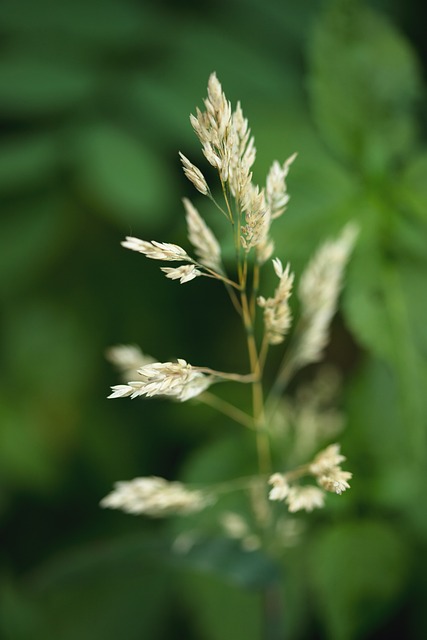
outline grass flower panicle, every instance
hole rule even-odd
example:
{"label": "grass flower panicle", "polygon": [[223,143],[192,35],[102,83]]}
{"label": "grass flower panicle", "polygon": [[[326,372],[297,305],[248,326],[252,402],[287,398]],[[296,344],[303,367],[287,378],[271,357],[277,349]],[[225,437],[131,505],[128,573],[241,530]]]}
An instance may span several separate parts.
{"label": "grass flower panicle", "polygon": [[[329,337],[329,326],[336,309],[345,269],[358,232],[349,224],[336,239],[325,243],[310,261],[299,282],[300,315],[266,399],[267,381],[272,377],[265,375],[270,345],[280,345],[291,331],[293,316],[290,304],[294,278],[290,265],[275,257],[272,262],[278,282],[272,297],[262,296],[260,271],[273,254],[274,246],[270,233],[272,221],[284,213],[288,205],[287,178],[296,154],[291,155],[283,164],[275,161],[269,170],[264,189],[252,183],[252,169],[256,154],[254,139],[239,102],[234,112],[215,73],[209,77],[205,110],[190,116],[191,124],[201,143],[204,156],[217,171],[219,187],[223,201],[218,203],[202,172],[180,152],[180,157],[186,176],[198,191],[225,216],[235,248],[234,279],[228,278],[221,255],[221,245],[208,225],[189,199],[183,199],[189,240],[197,258],[191,257],[183,247],[173,244],[127,237],[122,245],[151,259],[184,263],[176,267],[161,267],[167,278],[185,283],[203,275],[223,284],[241,320],[247,344],[248,370],[245,374],[227,373],[190,365],[183,358],[172,362],[156,362],[133,347],[116,347],[109,350],[108,357],[130,381],[112,387],[110,398],[160,396],[183,402],[196,397],[252,432],[255,438],[258,463],[253,475],[214,485],[203,491],[190,490],[180,483],[157,478],[137,478],[133,481],[117,483],[114,490],[101,502],[102,506],[153,516],[192,513],[209,506],[214,498],[229,492],[244,492],[251,505],[251,523],[239,513],[226,511],[219,520],[226,535],[241,540],[244,549],[254,549],[271,539],[272,532],[283,529],[283,512],[276,518],[271,502],[283,503],[291,513],[323,507],[327,491],[339,494],[349,488],[350,473],[339,466],[345,459],[338,444],[331,444],[306,463],[283,473],[274,471],[272,460],[282,460],[286,469],[291,459],[310,459],[327,433],[325,423],[337,425],[341,418],[329,408],[331,384],[313,385],[317,390],[296,392],[296,401],[280,397],[296,369],[319,360]],[[251,388],[252,410],[243,409],[206,390],[216,382],[243,382]],[[293,420],[297,424],[290,452],[275,448],[279,437]],[[278,407],[288,413],[283,420],[277,420]],[[311,478],[312,484],[300,483],[301,478]],[[262,332],[258,316],[263,313]]]}

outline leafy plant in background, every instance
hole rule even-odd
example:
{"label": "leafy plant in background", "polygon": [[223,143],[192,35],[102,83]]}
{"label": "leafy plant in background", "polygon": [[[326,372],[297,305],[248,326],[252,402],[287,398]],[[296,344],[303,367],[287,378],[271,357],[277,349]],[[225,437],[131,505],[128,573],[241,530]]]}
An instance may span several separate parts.
{"label": "leafy plant in background", "polygon": [[[274,582],[281,591],[287,637],[300,640],[319,635],[335,640],[388,637],[399,628],[401,636],[426,637],[427,512],[424,508],[427,357],[426,324],[427,218],[424,39],[421,26],[426,9],[412,2],[335,0],[283,3],[255,0],[207,3],[136,3],[131,0],[4,0],[1,4],[0,114],[3,136],[0,146],[0,186],[2,201],[0,244],[4,386],[0,408],[0,518],[3,538],[0,578],[0,636],[8,640],[171,638],[179,625],[184,637],[211,640],[260,637],[260,597],[236,584],[258,588]],[[286,515],[288,544],[280,578],[261,550],[242,551],[242,539],[219,538],[219,531],[241,531],[227,514],[238,512],[253,529],[249,505],[238,492],[225,494],[206,510],[168,521],[126,518],[92,508],[114,478],[155,473],[198,487],[251,475],[257,465],[253,431],[221,419],[201,402],[169,403],[110,403],[101,393],[112,375],[100,358],[101,349],[119,336],[128,343],[149,335],[151,352],[166,360],[180,344],[191,363],[204,351],[200,319],[212,295],[216,316],[207,318],[206,360],[234,372],[244,346],[237,314],[222,308],[221,287],[200,285],[201,277],[179,289],[160,277],[151,291],[144,278],[132,278],[132,254],[115,249],[117,234],[164,238],[185,247],[176,206],[183,191],[175,154],[178,145],[192,159],[197,145],[185,120],[195,92],[212,67],[243,102],[259,144],[254,181],[263,183],[271,159],[286,149],[300,151],[288,179],[293,205],[273,224],[276,249],[299,275],[320,238],[337,237],[347,220],[357,220],[360,230],[325,360],[343,373],[342,408],[348,427],[339,437],[355,479],[344,500],[330,496],[328,507],[295,520],[283,503],[268,502],[275,514]],[[310,421],[320,389],[322,417],[334,430],[327,442],[335,442],[342,418],[332,397],[338,383],[333,371],[322,375],[310,391],[312,366],[297,377],[277,414]],[[223,383],[206,390],[248,409],[250,384]],[[225,220],[221,213],[208,219],[231,265],[234,245],[223,236]],[[272,297],[278,281],[270,262],[263,267],[262,292]],[[299,443],[294,461],[274,459],[274,470],[290,469],[308,460]],[[190,551],[171,556],[162,538],[169,530],[182,552],[194,536]],[[187,323],[164,325],[171,307],[179,308]],[[280,345],[269,348],[268,385],[279,357]],[[211,532],[211,545],[197,538],[196,530]],[[154,320],[146,311],[149,298],[159,313]],[[287,436],[275,451],[292,451]],[[139,428],[141,412],[149,429]]]}
{"label": "leafy plant in background", "polygon": [[[200,276],[215,280],[224,285],[242,322],[246,336],[249,367],[248,373],[227,373],[204,366],[194,366],[181,359],[171,362],[156,362],[131,345],[111,348],[108,355],[124,376],[125,383],[113,386],[110,398],[162,396],[183,402],[195,398],[210,405],[252,432],[256,441],[257,467],[254,473],[217,484],[193,488],[158,477],[145,477],[117,483],[114,491],[101,501],[102,506],[155,517],[194,514],[219,503],[216,515],[226,535],[239,541],[248,553],[260,548],[280,556],[289,536],[296,536],[294,522],[285,518],[286,506],[273,510],[270,502],[285,503],[290,513],[323,507],[327,491],[340,494],[350,487],[351,473],[340,466],[345,459],[338,444],[331,444],[311,458],[321,443],[330,438],[333,422],[321,410],[329,384],[317,381],[317,388],[305,389],[297,408],[282,405],[281,425],[277,417],[282,393],[299,369],[320,360],[328,340],[330,322],[335,311],[346,264],[356,236],[355,227],[348,225],[337,239],[324,243],[310,262],[298,282],[299,318],[289,339],[292,315],[289,302],[295,279],[289,264],[284,268],[279,258],[273,258],[272,263],[277,280],[272,297],[260,296],[262,270],[274,254],[273,221],[285,212],[289,198],[286,179],[295,154],[281,164],[274,162],[267,176],[265,187],[261,189],[252,182],[252,167],[255,160],[254,141],[239,102],[234,112],[216,76],[212,74],[209,79],[205,109],[190,118],[207,160],[218,173],[223,201],[219,203],[201,171],[184,155],[180,154],[185,175],[225,218],[234,240],[235,262],[231,275],[222,260],[220,244],[192,203],[184,199],[189,240],[197,257],[192,257],[179,245],[128,237],[121,245],[155,260],[184,263],[178,267],[161,267],[166,277],[184,284]],[[209,390],[212,386],[226,381],[250,385],[252,389],[252,412],[248,413]],[[266,367],[270,349],[283,344],[288,337],[289,343],[270,389],[266,389]],[[195,522],[194,529],[176,540],[176,549],[189,553],[195,544],[202,542],[206,534]],[[243,494],[248,503],[247,518],[239,511],[226,511],[221,505],[221,497],[230,493]],[[279,620],[267,619],[268,637],[277,637]],[[262,330],[258,327],[260,311],[263,317]],[[265,612],[268,617],[271,607],[267,599]],[[250,578],[257,584],[257,573]],[[297,459],[299,466],[289,468]]]}

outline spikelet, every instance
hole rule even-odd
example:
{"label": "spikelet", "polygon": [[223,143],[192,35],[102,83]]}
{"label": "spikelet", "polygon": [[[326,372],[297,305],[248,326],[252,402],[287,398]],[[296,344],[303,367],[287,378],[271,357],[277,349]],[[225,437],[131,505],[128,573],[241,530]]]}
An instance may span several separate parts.
{"label": "spikelet", "polygon": [[183,359],[178,359],[177,362],[153,363],[138,369],[138,380],[130,381],[125,385],[116,385],[112,387],[112,392],[107,398],[129,397],[134,398],[140,396],[152,397],[157,396],[168,396],[183,402],[200,394],[214,382],[214,377],[206,375],[195,369]]}
{"label": "spikelet", "polygon": [[150,259],[169,261],[192,261],[184,249],[177,245],[169,243],[163,243],[155,241],[148,242],[137,238],[127,236],[125,241],[120,242],[122,246],[129,249],[143,254]]}
{"label": "spikelet", "polygon": [[189,490],[181,482],[169,482],[163,478],[157,477],[141,477],[125,482],[116,482],[112,492],[102,499],[100,505],[105,508],[120,509],[127,513],[137,515],[147,515],[153,517],[162,517],[170,515],[186,515],[200,511],[213,502],[213,497],[201,491]]}
{"label": "spikelet", "polygon": [[357,235],[357,228],[353,225],[347,225],[335,241],[328,241],[319,249],[306,268],[301,278],[298,292],[301,303],[302,326],[304,327],[297,350],[296,361],[299,366],[320,360],[329,337],[329,326],[336,309],[338,297],[341,289],[344,271],[346,265]]}
{"label": "spikelet", "polygon": [[212,73],[208,82],[208,96],[204,101],[206,112],[201,112],[198,108],[195,116],[191,114],[190,119],[191,123],[202,145],[202,149],[205,156],[209,163],[219,171],[221,178],[225,183],[228,180],[230,159],[231,155],[231,146],[229,141],[231,124],[231,106],[224,93],[215,73]]}
{"label": "spikelet", "polygon": [[265,200],[265,193],[256,186],[251,183],[243,194],[242,209],[245,215],[245,223],[241,229],[241,244],[247,253],[254,247],[258,250],[262,249],[263,251],[260,262],[264,262],[269,257],[267,248],[269,243],[268,240],[268,235],[270,224],[270,212]]}
{"label": "spikelet", "polygon": [[190,161],[185,155],[180,152],[179,153],[185,175],[198,191],[204,195],[207,195],[209,191],[208,185],[201,171],[193,164]]}
{"label": "spikelet", "polygon": [[244,118],[240,103],[238,103],[236,109],[232,114],[229,140],[230,150],[229,179],[230,190],[233,196],[240,202],[244,193],[251,181],[252,175],[251,168],[255,160],[256,152],[254,144],[254,138],[250,136],[250,131],[247,119]]}
{"label": "spikelet", "polygon": [[274,269],[279,279],[279,284],[275,291],[274,297],[265,299],[261,296],[257,298],[258,305],[264,309],[264,325],[266,337],[269,343],[273,345],[282,343],[291,325],[292,317],[288,301],[290,297],[294,278],[294,274],[290,272],[290,267],[289,263],[284,271],[281,261],[277,258],[273,260]]}
{"label": "spikelet", "polygon": [[167,278],[174,280],[179,279],[181,284],[188,282],[199,276],[203,275],[201,271],[195,267],[196,266],[191,264],[189,265],[183,265],[179,267],[175,268],[161,267],[161,271],[165,273]]}
{"label": "spikelet", "polygon": [[201,217],[197,210],[193,205],[190,200],[184,197],[183,201],[186,212],[186,219],[188,231],[188,236],[189,240],[193,246],[201,264],[219,273],[222,273],[221,260],[221,248],[213,233]]}
{"label": "spikelet", "polygon": [[290,488],[286,501],[288,505],[289,512],[292,513],[303,510],[310,512],[315,508],[323,508],[325,499],[325,493],[319,488],[311,485],[301,486],[296,485]]}
{"label": "spikelet", "polygon": [[148,364],[155,362],[154,358],[142,352],[138,346],[134,345],[116,345],[107,349],[105,356],[119,371],[123,380],[126,381],[131,379],[137,375],[137,370]]}
{"label": "spikelet", "polygon": [[274,161],[267,176],[266,185],[266,202],[270,208],[272,220],[278,218],[285,210],[290,198],[287,192],[286,179],[291,165],[298,154],[295,153],[286,160],[281,167],[279,161]]}

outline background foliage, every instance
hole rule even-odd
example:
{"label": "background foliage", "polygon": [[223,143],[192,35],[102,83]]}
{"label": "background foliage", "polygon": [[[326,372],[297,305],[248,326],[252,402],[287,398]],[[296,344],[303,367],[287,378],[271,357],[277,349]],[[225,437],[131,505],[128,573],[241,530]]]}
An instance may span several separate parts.
{"label": "background foliage", "polygon": [[[0,401],[0,637],[6,640],[112,640],[117,638],[161,640],[177,636],[204,640],[259,639],[262,625],[259,589],[263,582],[280,580],[286,618],[279,637],[348,639],[388,637],[391,629],[417,639],[426,637],[427,514],[424,497],[426,483],[427,275],[427,164],[425,98],[426,52],[422,17],[412,2],[218,0],[207,3],[123,0],[3,0],[0,9],[0,120],[3,134],[0,145],[0,272],[2,363]],[[160,359],[179,356],[223,370],[239,369],[244,352],[237,323],[220,288],[192,283],[182,288],[162,277],[156,268],[118,246],[124,234],[185,243],[181,196],[194,194],[182,175],[177,156],[178,148],[198,164],[199,150],[187,118],[204,95],[208,75],[215,70],[233,104],[240,98],[259,150],[255,178],[262,182],[273,157],[283,160],[296,150],[300,153],[288,179],[292,204],[278,223],[277,252],[299,271],[320,240],[338,231],[348,219],[357,219],[362,229],[327,358],[345,375],[343,406],[349,421],[341,442],[354,476],[352,491],[309,518],[301,543],[286,552],[280,574],[263,557],[213,542],[180,564],[171,556],[167,526],[97,508],[113,481],[143,475],[227,477],[242,454],[233,426],[202,407],[153,402],[106,401],[107,391],[116,378],[102,356],[108,344],[135,342]]]}

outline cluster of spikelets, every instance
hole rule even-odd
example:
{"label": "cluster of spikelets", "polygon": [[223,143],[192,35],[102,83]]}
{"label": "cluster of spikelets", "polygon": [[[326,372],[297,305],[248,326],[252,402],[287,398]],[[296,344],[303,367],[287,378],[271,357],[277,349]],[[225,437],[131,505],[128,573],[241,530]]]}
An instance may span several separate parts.
{"label": "cluster of spikelets", "polygon": [[[224,203],[218,204],[201,170],[181,153],[180,157],[185,175],[200,193],[208,198],[230,222],[236,251],[238,279],[230,279],[222,260],[220,243],[189,199],[183,199],[189,240],[194,256],[178,245],[127,237],[122,245],[151,259],[182,264],[173,267],[161,266],[167,278],[185,283],[202,276],[212,278],[224,284],[247,329],[250,322],[254,322],[257,305],[263,314],[263,331],[262,346],[257,352],[249,374],[242,375],[217,371],[205,367],[193,366],[180,358],[173,362],[157,362],[134,347],[121,346],[110,349],[108,356],[121,372],[125,383],[113,386],[110,398],[148,396],[162,396],[184,401],[197,396],[203,400],[203,394],[212,384],[227,380],[245,383],[259,383],[268,347],[284,342],[292,324],[292,316],[289,304],[295,278],[288,263],[285,268],[278,257],[271,260],[278,283],[271,298],[258,295],[259,270],[273,256],[274,248],[271,231],[273,221],[283,214],[289,201],[286,179],[296,153],[282,163],[274,162],[262,188],[252,183],[252,169],[256,153],[254,141],[240,105],[233,111],[216,76],[212,74],[209,79],[205,110],[190,116],[191,123],[200,141],[205,158],[218,172]],[[330,322],[335,311],[345,268],[355,240],[356,230],[349,224],[337,239],[329,241],[320,247],[300,278],[297,292],[300,304],[300,314],[286,366],[287,377],[303,366],[320,360],[328,340]],[[333,444],[318,454],[313,461],[286,473],[270,473],[265,479],[265,491],[272,485],[268,496],[271,501],[283,501],[291,512],[323,507],[326,491],[339,494],[349,488],[350,473],[341,469],[340,464],[345,458],[340,453],[338,444]],[[191,490],[180,483],[152,477],[117,483],[115,489],[101,502],[102,506],[121,509],[130,513],[160,516],[176,513],[185,514],[203,509],[215,500],[215,489]],[[254,272],[251,305],[247,303],[249,263]],[[317,485],[298,484],[302,477],[315,478]],[[277,378],[285,377],[283,368]],[[253,429],[260,425],[254,418]]]}

